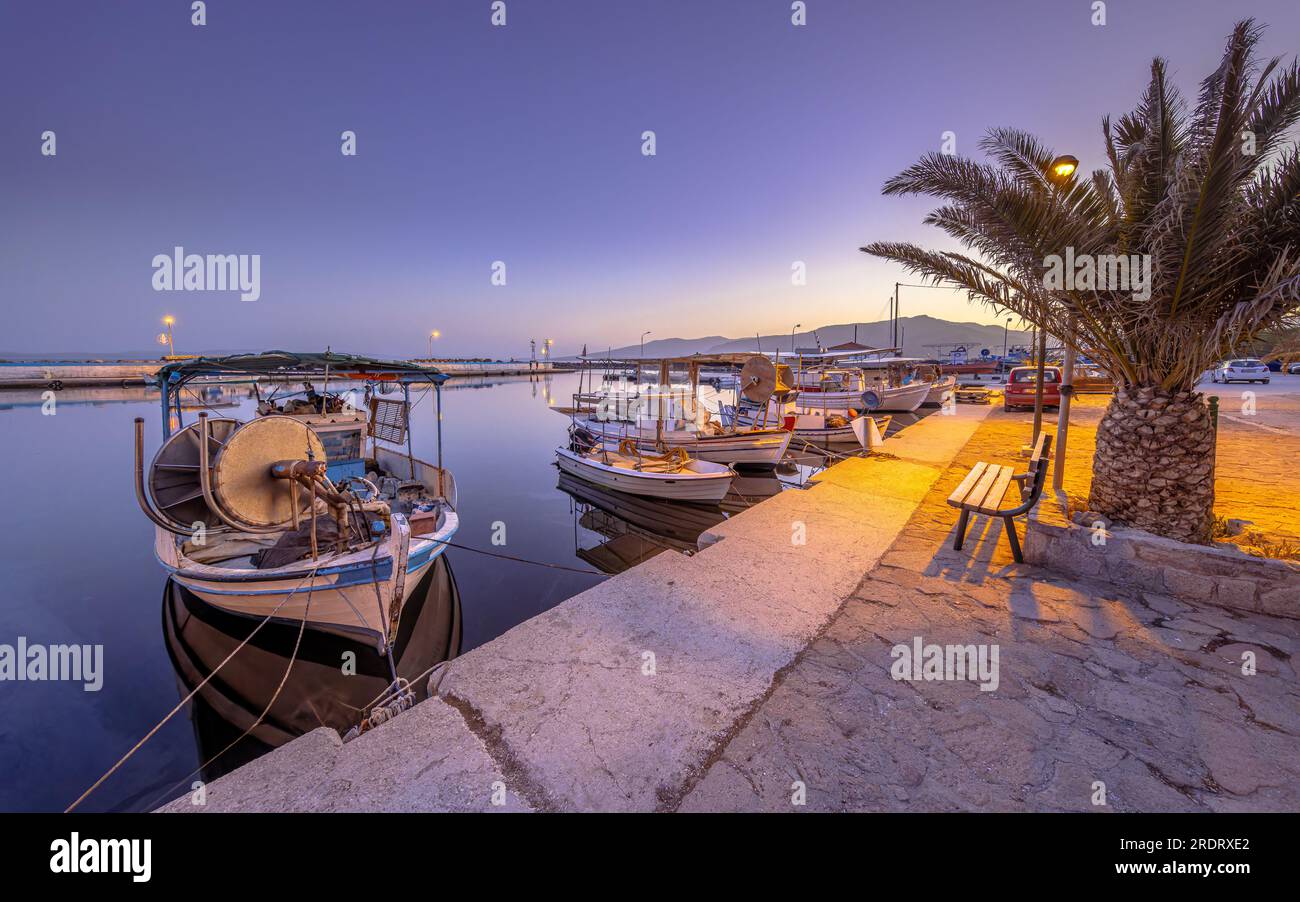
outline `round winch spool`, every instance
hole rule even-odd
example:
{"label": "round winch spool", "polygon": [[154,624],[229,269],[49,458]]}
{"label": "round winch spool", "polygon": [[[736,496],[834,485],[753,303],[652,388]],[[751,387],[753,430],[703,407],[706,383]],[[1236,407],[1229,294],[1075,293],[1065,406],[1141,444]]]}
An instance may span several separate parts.
{"label": "round winch spool", "polygon": [[[224,441],[213,466],[211,489],[215,500],[229,519],[253,527],[272,527],[289,524],[294,518],[292,482],[271,476],[271,465],[283,460],[312,460],[327,464],[326,452],[318,435],[305,423],[288,416],[266,416],[251,421],[239,427]],[[299,515],[310,509],[311,494],[301,486],[297,492]]]}
{"label": "round winch spool", "polygon": [[[211,511],[204,499],[200,479],[200,439],[197,423],[188,425],[171,436],[155,455],[149,471],[149,488],[155,504],[162,513],[176,522],[189,527],[198,522],[208,527],[222,525],[219,517]],[[209,419],[209,470],[211,475],[213,461],[225,442],[240,425],[236,419]]]}
{"label": "round winch spool", "polygon": [[762,356],[751,356],[743,365],[740,375],[740,385],[741,393],[747,400],[759,404],[766,402],[772,395],[777,386],[777,370],[772,361]]}

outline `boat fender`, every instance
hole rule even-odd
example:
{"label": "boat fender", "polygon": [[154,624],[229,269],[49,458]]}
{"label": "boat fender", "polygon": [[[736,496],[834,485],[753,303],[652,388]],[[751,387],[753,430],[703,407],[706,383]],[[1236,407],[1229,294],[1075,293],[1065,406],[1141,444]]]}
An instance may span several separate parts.
{"label": "boat fender", "polygon": [[881,403],[881,397],[874,391],[868,390],[863,392],[860,399],[866,411],[871,411],[877,409]]}

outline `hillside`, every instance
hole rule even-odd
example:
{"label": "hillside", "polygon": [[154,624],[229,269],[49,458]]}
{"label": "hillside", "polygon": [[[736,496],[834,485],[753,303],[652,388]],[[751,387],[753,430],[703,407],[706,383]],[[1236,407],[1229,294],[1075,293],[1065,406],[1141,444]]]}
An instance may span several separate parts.
{"label": "hillside", "polygon": [[[992,354],[1001,355],[1003,347],[1003,326],[972,323],[956,323],[924,315],[900,318],[899,323],[903,356],[934,357],[941,353],[939,346],[965,345],[973,357],[983,348],[988,348]],[[787,353],[791,347],[791,335],[766,335],[755,337],[730,339],[714,336],[692,339],[672,338],[646,342],[644,354],[648,357],[681,356],[699,353],[728,353],[779,349]],[[876,347],[888,346],[890,342],[890,322],[880,322],[820,326],[816,330],[796,332],[794,338],[794,347],[832,346],[856,340],[860,344]],[[642,352],[637,344],[605,351],[589,350],[593,355],[635,358]],[[1031,333],[1011,330],[1007,338],[1009,346],[1028,345]]]}

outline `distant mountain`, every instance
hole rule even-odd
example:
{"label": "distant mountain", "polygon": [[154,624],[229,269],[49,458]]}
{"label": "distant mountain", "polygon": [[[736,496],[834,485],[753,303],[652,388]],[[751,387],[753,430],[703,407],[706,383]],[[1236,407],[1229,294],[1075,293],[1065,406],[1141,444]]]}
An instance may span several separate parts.
{"label": "distant mountain", "polygon": [[[954,346],[964,345],[972,356],[977,356],[981,349],[988,348],[991,354],[1000,355],[1003,349],[1004,331],[1002,326],[973,323],[956,323],[924,315],[899,318],[899,326],[903,356],[935,358]],[[685,356],[700,353],[737,353],[757,350],[789,352],[792,345],[791,334],[730,339],[714,336],[692,339],[661,339],[645,343],[645,357]],[[793,343],[795,348],[828,347],[853,341],[872,347],[887,347],[891,345],[890,324],[888,320],[869,323],[826,325],[813,330],[795,333]],[[591,356],[611,355],[616,358],[635,358],[642,353],[639,344],[609,350],[589,348]],[[1006,337],[1008,346],[1028,345],[1031,333],[1011,330]]]}
{"label": "distant mountain", "polygon": [[[707,352],[713,347],[729,341],[725,336],[710,336],[702,338],[692,339],[670,338],[647,341],[644,347],[644,357],[675,357]],[[588,346],[588,356],[604,356],[609,355],[616,358],[634,358],[643,354],[640,344],[611,349]],[[576,357],[556,359],[577,359]]]}

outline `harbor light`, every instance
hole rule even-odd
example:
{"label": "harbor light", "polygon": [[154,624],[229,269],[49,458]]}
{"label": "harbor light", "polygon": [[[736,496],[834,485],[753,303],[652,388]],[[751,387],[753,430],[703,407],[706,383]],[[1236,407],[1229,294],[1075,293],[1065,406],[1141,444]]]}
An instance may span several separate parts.
{"label": "harbor light", "polygon": [[[162,319],[163,324],[167,327],[166,338],[166,343],[168,347],[168,357],[175,357],[173,331],[172,327],[175,321],[174,317],[170,315],[165,315]],[[162,337],[160,334],[160,344]]]}
{"label": "harbor light", "polygon": [[440,330],[435,329],[430,331],[429,336],[429,348],[428,359],[433,359],[432,345],[434,340],[440,338]]}
{"label": "harbor light", "polygon": [[1062,181],[1072,176],[1078,168],[1079,161],[1076,157],[1069,155],[1063,155],[1055,158],[1051,163],[1049,167],[1055,179]]}

